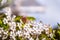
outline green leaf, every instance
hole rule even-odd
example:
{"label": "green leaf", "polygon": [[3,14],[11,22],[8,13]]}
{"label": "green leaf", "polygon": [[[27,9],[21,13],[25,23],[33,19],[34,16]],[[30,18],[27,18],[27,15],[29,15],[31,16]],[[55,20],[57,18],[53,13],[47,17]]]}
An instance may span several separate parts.
{"label": "green leaf", "polygon": [[16,40],[20,40],[18,36],[16,36]]}
{"label": "green leaf", "polygon": [[52,31],[52,28],[49,28],[49,33],[52,33],[53,29]]}
{"label": "green leaf", "polygon": [[57,40],[54,38],[50,39],[53,40]]}
{"label": "green leaf", "polygon": [[2,25],[2,20],[0,20],[0,25]]}
{"label": "green leaf", "polygon": [[16,27],[16,31],[20,30],[19,27]]}
{"label": "green leaf", "polygon": [[60,24],[58,23],[57,23],[59,27],[60,27]]}
{"label": "green leaf", "polygon": [[58,29],[55,31],[55,35],[56,37],[54,38],[59,39],[60,39],[60,29]]}
{"label": "green leaf", "polygon": [[60,37],[60,30],[57,31],[57,32],[59,35]]}
{"label": "green leaf", "polygon": [[16,40],[22,40],[22,37],[20,37],[16,36]]}
{"label": "green leaf", "polygon": [[23,29],[25,24],[22,24],[21,28]]}
{"label": "green leaf", "polygon": [[0,0],[0,4],[1,2],[3,0]]}
{"label": "green leaf", "polygon": [[9,29],[9,25],[8,24],[4,24],[3,27],[4,30],[8,30]]}
{"label": "green leaf", "polygon": [[0,18],[0,27],[3,27],[3,22]]}
{"label": "green leaf", "polygon": [[42,34],[39,36],[39,40],[42,40],[43,38],[47,38],[47,35],[46,34]]}
{"label": "green leaf", "polygon": [[6,15],[2,13],[0,13],[0,19],[2,19],[6,17]]}
{"label": "green leaf", "polygon": [[22,17],[23,16],[18,16],[15,18],[15,22],[20,22],[20,20]]}
{"label": "green leaf", "polygon": [[37,19],[33,18],[35,17],[27,17],[28,20],[32,20],[32,21]]}

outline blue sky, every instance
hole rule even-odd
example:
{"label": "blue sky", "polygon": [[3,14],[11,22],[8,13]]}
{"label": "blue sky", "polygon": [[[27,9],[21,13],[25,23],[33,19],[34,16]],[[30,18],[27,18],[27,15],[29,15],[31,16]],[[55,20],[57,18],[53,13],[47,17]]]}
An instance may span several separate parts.
{"label": "blue sky", "polygon": [[[58,22],[60,23],[60,0],[35,0],[39,3],[41,3],[41,4],[46,6],[45,12],[43,13],[34,13],[28,14],[35,17],[36,17],[37,21],[40,20],[41,20],[45,23],[47,24],[51,24],[52,26],[57,25],[57,21]],[[54,28],[54,27],[53,26],[53,28]]]}

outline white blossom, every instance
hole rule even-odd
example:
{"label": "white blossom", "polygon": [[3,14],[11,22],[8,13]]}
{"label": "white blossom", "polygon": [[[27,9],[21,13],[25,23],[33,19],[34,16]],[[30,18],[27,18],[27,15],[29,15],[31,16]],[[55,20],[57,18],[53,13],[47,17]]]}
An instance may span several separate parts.
{"label": "white blossom", "polygon": [[7,16],[7,20],[10,21],[11,21],[11,16]]}
{"label": "white blossom", "polygon": [[7,22],[8,24],[8,21],[5,17],[3,21],[5,25]]}
{"label": "white blossom", "polygon": [[32,37],[28,39],[30,40],[35,40],[32,38]]}
{"label": "white blossom", "polygon": [[53,34],[51,32],[50,37],[53,38]]}
{"label": "white blossom", "polygon": [[41,39],[44,40],[46,40],[46,38]]}

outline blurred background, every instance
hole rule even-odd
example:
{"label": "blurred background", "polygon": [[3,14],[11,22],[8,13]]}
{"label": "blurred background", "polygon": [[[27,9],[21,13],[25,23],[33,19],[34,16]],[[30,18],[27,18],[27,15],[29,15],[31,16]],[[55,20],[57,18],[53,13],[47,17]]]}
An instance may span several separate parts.
{"label": "blurred background", "polygon": [[47,8],[45,8],[45,12],[37,13],[31,13],[28,15],[36,17],[37,21],[41,21],[40,20],[47,24],[49,24],[53,26],[52,28],[53,28],[57,27],[57,23],[60,23],[60,0],[35,0],[42,5],[43,5]]}
{"label": "blurred background", "polygon": [[43,5],[46,5],[46,10],[45,8],[46,12],[43,13],[45,14],[39,14],[41,13],[37,14],[39,16],[34,15],[37,17],[40,17],[36,19],[41,20],[45,23],[50,24],[54,27],[52,28],[55,28],[57,24],[57,22],[60,23],[60,0],[36,0]]}
{"label": "blurred background", "polygon": [[[60,0],[42,0],[38,0],[38,3],[40,1],[42,3],[40,4],[46,5],[46,12],[43,14],[39,14],[40,18],[40,21],[41,19],[44,23],[51,24],[53,27],[54,28],[57,24],[58,21],[60,24]],[[39,18],[38,17],[38,19],[39,19]]]}

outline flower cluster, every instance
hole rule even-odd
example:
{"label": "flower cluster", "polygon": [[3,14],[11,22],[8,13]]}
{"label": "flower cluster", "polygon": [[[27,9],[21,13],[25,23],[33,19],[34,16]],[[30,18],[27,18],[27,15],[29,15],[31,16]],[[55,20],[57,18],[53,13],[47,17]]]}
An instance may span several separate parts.
{"label": "flower cluster", "polygon": [[18,19],[21,21],[19,22],[15,22],[14,20],[16,17],[14,14],[12,18],[8,16],[7,17],[3,19],[4,24],[8,24],[9,25],[9,29],[8,29],[10,34],[9,35],[12,39],[16,40],[16,36],[25,38],[26,39],[33,40],[34,38],[33,37],[34,35],[36,39],[38,36],[39,35],[43,34],[41,33],[45,31],[45,34],[48,34],[46,35],[51,34],[49,30],[50,30],[51,26],[49,25],[44,24],[40,22],[38,23],[34,21],[29,21],[25,23],[23,23],[22,19]]}
{"label": "flower cluster", "polygon": [[[50,25],[44,24],[42,22],[38,22],[38,24],[35,20],[35,18],[31,17],[26,17],[13,15],[11,18],[11,15],[8,14],[11,13],[11,9],[9,8],[7,8],[9,9],[5,8],[6,9],[8,10],[5,10],[8,12],[3,15],[3,13],[0,19],[1,23],[0,21],[0,39],[3,40],[7,40],[5,39],[11,40],[40,40],[40,39],[39,39],[40,35],[44,34],[48,36],[47,37],[50,37],[52,38],[53,36],[52,37],[51,36],[52,34],[52,30],[50,29],[52,29]],[[44,36],[41,40],[43,40],[47,38],[45,37]],[[5,16],[4,17],[4,15],[5,15]]]}

